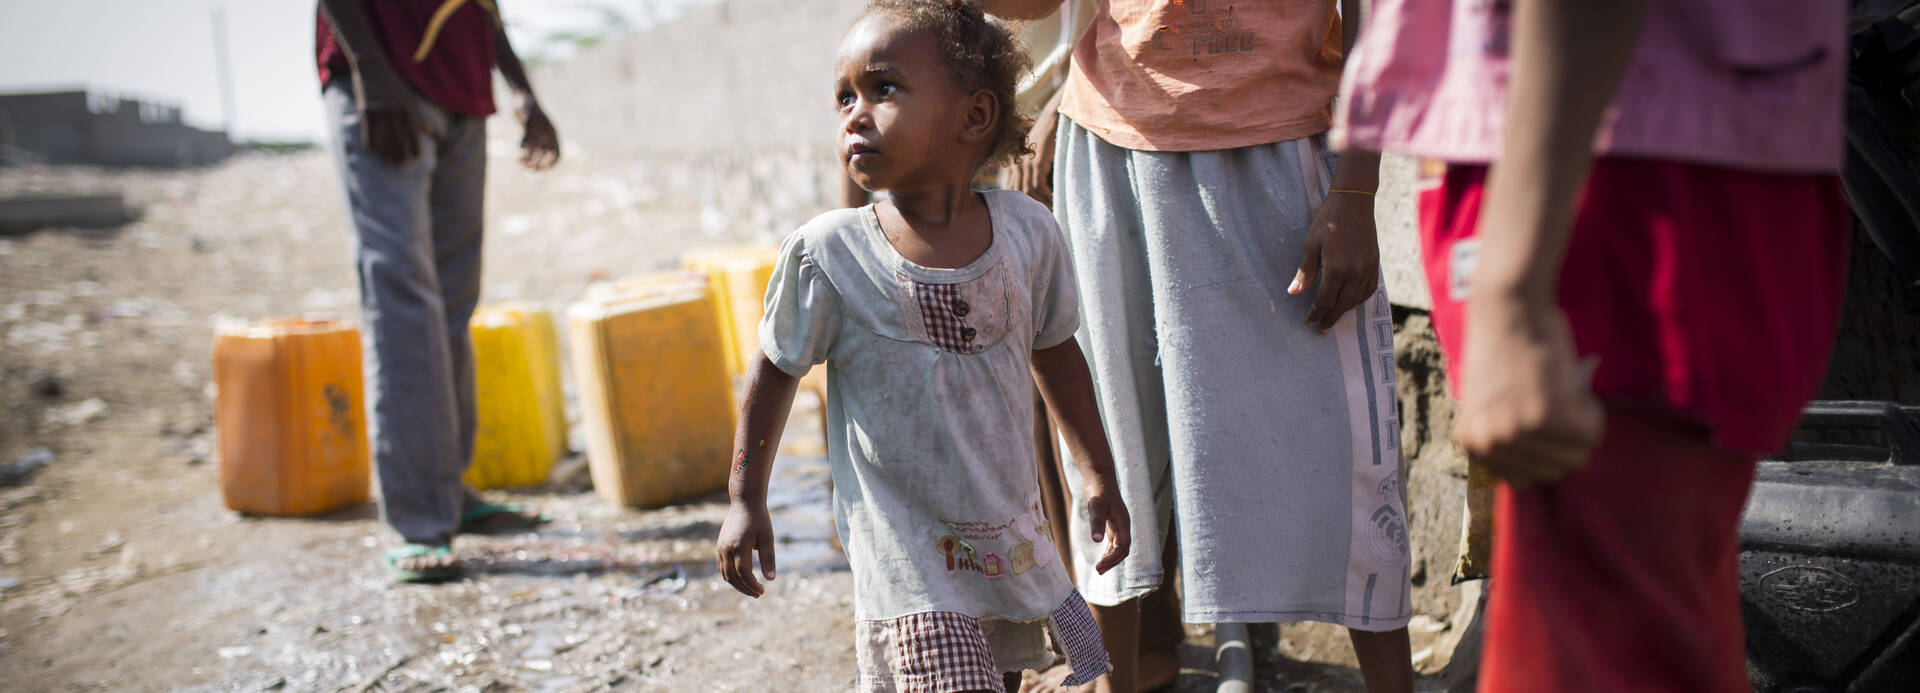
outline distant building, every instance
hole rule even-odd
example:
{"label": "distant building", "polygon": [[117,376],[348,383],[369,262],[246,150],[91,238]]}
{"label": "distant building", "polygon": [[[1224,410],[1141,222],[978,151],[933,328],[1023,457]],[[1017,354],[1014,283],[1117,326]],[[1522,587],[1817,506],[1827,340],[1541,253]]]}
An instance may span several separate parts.
{"label": "distant building", "polygon": [[205,165],[223,160],[235,149],[224,132],[200,130],[182,123],[180,107],[149,102],[86,90],[43,93],[0,94],[0,166],[38,163],[116,166],[173,167]]}

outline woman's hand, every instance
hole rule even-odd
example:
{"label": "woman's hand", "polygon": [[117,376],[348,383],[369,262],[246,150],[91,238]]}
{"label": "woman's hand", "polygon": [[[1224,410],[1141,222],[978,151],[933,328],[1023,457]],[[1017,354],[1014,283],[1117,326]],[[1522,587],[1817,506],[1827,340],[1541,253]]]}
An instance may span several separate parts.
{"label": "woman's hand", "polygon": [[1329,194],[1313,216],[1306,241],[1303,261],[1288,289],[1288,294],[1301,295],[1318,280],[1318,290],[1304,320],[1324,335],[1347,312],[1361,305],[1377,291],[1379,286],[1379,254],[1372,196],[1335,191]]}

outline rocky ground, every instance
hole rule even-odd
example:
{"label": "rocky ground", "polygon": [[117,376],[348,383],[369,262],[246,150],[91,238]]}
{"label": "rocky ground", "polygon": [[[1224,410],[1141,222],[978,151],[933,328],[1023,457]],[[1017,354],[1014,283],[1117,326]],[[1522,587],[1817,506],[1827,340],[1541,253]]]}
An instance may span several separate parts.
{"label": "rocky ground", "polygon": [[[226,510],[219,497],[209,354],[215,328],[281,314],[355,315],[349,241],[330,160],[322,151],[285,155],[245,155],[215,168],[174,172],[0,168],[0,194],[121,190],[141,216],[123,228],[91,231],[52,229],[0,238],[0,614],[0,663],[9,689],[428,690],[843,690],[852,682],[851,579],[829,542],[824,466],[818,436],[796,435],[777,481],[782,578],[762,601],[741,598],[714,575],[710,546],[726,507],[718,496],[644,513],[613,506],[586,490],[576,455],[549,487],[499,495],[538,506],[556,519],[534,535],[462,539],[456,546],[472,575],[449,586],[402,586],[389,583],[375,562],[392,540],[370,504],[307,520],[251,518]],[[534,175],[511,165],[512,142],[496,130],[488,209],[486,300],[535,300],[558,312],[595,280],[672,266],[681,251],[702,244],[755,240],[727,234],[724,212],[676,202],[578,150],[551,173]],[[1345,644],[1319,632],[1256,628],[1261,691],[1359,691]],[[1211,690],[1211,632],[1194,626],[1179,691]],[[1416,622],[1416,650],[1446,625]],[[820,413],[804,399],[794,416],[812,422]],[[796,421],[792,431],[818,431],[818,424]]]}

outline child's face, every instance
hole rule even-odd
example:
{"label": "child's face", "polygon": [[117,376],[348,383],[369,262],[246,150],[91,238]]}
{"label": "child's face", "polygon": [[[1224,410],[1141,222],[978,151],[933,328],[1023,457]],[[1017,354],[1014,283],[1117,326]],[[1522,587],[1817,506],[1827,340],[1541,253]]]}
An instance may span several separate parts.
{"label": "child's face", "polygon": [[845,38],[836,59],[836,98],[841,117],[836,151],[852,180],[868,190],[913,188],[957,179],[964,182],[976,167],[978,155],[969,126],[969,93],[954,79],[939,57],[935,40],[927,32],[912,31],[891,15],[876,14],[859,21]]}

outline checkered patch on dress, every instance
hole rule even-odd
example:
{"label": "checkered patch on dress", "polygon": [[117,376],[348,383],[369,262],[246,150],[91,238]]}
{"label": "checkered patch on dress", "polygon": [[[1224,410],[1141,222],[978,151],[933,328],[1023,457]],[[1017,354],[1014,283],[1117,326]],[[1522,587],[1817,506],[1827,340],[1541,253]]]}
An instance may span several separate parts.
{"label": "checkered patch on dress", "polygon": [[913,292],[928,334],[934,346],[946,351],[957,353],[972,353],[975,332],[965,319],[971,307],[960,297],[957,285],[913,282]]}
{"label": "checkered patch on dress", "polygon": [[894,620],[895,644],[898,657],[895,667],[902,693],[945,693],[950,691],[1001,690],[1004,684],[1001,673],[997,671],[991,650],[977,619],[960,613],[938,611],[911,614]]}
{"label": "checkered patch on dress", "polygon": [[1068,687],[1088,684],[1112,669],[1108,654],[1088,606],[1076,589],[1048,618],[1058,647],[1066,656],[1072,672],[1062,683]]}

